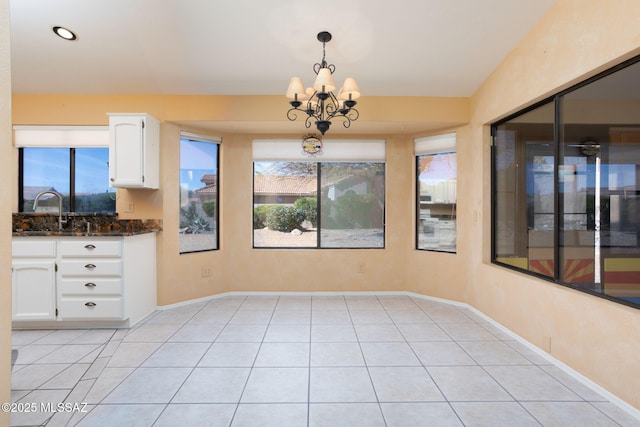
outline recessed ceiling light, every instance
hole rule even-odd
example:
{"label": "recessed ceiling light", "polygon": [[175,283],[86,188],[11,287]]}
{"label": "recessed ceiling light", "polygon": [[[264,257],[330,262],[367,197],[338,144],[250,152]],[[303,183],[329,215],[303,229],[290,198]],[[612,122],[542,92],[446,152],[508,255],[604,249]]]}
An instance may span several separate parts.
{"label": "recessed ceiling light", "polygon": [[64,27],[60,26],[52,26],[52,31],[58,36],[66,40],[71,41],[77,40],[77,37],[75,33],[68,29]]}

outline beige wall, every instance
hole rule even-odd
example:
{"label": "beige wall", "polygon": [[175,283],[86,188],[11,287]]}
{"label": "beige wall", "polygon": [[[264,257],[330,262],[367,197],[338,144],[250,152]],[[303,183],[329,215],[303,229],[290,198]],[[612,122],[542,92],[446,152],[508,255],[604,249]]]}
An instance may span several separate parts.
{"label": "beige wall", "polygon": [[[10,361],[11,345],[11,210],[12,188],[3,184],[0,188],[0,402],[10,402],[10,395],[11,365]],[[0,182],[6,183],[13,182],[12,176],[13,165],[11,147],[11,90],[9,0],[0,0]],[[9,425],[9,414],[4,412],[0,411],[0,426]]]}
{"label": "beige wall", "polygon": [[[414,168],[411,136],[385,134],[373,136],[387,139],[387,208],[386,248],[382,250],[255,250],[251,248],[252,198],[251,139],[292,135],[209,132],[223,138],[221,149],[221,251],[178,255],[178,156],[179,121],[194,121],[192,131],[199,131],[194,122],[211,120],[239,122],[250,120],[283,121],[283,97],[105,96],[75,95],[63,96],[13,95],[13,124],[107,124],[106,112],[147,112],[162,120],[160,191],[120,190],[118,202],[135,201],[135,211],[129,217],[164,219],[164,231],[158,235],[158,305],[166,305],[227,291],[410,291],[469,303],[640,409],[640,391],[635,379],[640,378],[640,366],[635,360],[640,352],[640,311],[532,278],[490,264],[490,142],[488,124],[639,52],[640,38],[634,17],[640,16],[640,2],[633,0],[602,2],[598,0],[558,0],[547,15],[469,100],[434,98],[371,98],[369,107],[363,98],[360,120],[438,122],[442,131],[456,130],[458,141],[458,254],[434,253],[414,250]],[[201,278],[201,267],[212,268],[212,277]],[[359,264],[364,265],[364,273],[358,273]]]}
{"label": "beige wall", "polygon": [[[258,250],[252,249],[252,138],[298,138],[301,134],[289,135],[228,133],[202,130],[194,126],[176,125],[177,121],[219,121],[224,119],[236,122],[247,120],[247,107],[253,111],[253,120],[275,120],[274,110],[279,121],[287,121],[284,112],[285,100],[282,96],[236,97],[156,96],[17,95],[13,97],[13,124],[107,124],[106,112],[148,112],[163,121],[161,132],[161,190],[117,190],[117,210],[126,203],[134,202],[134,212],[119,215],[124,218],[163,218],[163,231],[158,236],[158,305],[167,305],[228,291],[391,291],[406,290],[407,256],[414,246],[413,215],[413,144],[410,136],[379,135],[348,135],[354,138],[383,138],[387,140],[386,195],[386,247],[382,250]],[[178,247],[179,201],[178,186],[180,129],[222,137],[221,149],[220,228],[220,251],[179,255]],[[406,98],[394,97],[386,99],[385,108],[393,111],[394,120],[418,122],[425,119],[425,114],[439,125],[466,123],[469,119],[469,100],[460,98]],[[211,276],[202,278],[203,267],[211,269]],[[371,101],[382,105],[380,98]]]}
{"label": "beige wall", "polygon": [[[460,214],[460,230],[471,230],[476,222],[476,211],[481,213],[483,227],[469,236],[473,243],[468,253],[460,252],[464,264],[470,267],[466,272],[469,287],[466,301],[636,407],[640,409],[640,364],[636,363],[640,350],[640,311],[494,266],[487,262],[490,254],[490,140],[486,125],[495,120],[584,79],[612,65],[640,53],[640,35],[637,18],[640,14],[640,3],[636,0],[618,0],[614,2],[602,2],[598,0],[558,0],[550,11],[486,81],[472,99],[472,116],[470,128],[471,144],[460,150],[461,163],[473,153],[482,154],[483,161],[467,164],[467,170],[480,179],[465,181],[469,187],[459,189],[459,199],[469,198],[471,205],[469,215]],[[448,281],[456,282],[463,277],[452,275]]]}

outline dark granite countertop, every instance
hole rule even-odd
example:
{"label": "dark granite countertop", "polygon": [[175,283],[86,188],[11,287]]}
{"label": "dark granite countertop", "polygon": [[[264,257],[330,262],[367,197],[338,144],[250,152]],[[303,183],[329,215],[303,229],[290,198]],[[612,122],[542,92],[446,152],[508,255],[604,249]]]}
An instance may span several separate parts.
{"label": "dark granite countertop", "polygon": [[121,236],[129,236],[162,231],[162,221],[153,219],[118,219],[116,214],[93,214],[73,213],[63,214],[64,223],[62,229],[58,229],[58,215],[47,213],[14,213],[12,226],[13,236],[71,236],[94,237]]}
{"label": "dark granite countertop", "polygon": [[132,232],[122,231],[124,232],[99,232],[93,233],[66,231],[62,231],[15,231],[11,234],[15,237],[26,237],[49,236],[53,237],[66,236],[91,237],[107,237],[130,236],[155,232],[160,230],[147,230]]}

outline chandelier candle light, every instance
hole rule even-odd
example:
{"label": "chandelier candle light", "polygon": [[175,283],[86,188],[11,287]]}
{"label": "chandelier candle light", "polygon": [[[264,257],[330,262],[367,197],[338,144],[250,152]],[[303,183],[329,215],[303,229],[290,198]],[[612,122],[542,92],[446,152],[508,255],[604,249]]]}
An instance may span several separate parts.
{"label": "chandelier candle light", "polygon": [[318,131],[323,135],[330,127],[332,118],[342,119],[345,128],[349,128],[352,121],[359,119],[359,112],[354,108],[360,95],[359,89],[354,78],[348,77],[336,96],[333,92],[336,88],[332,75],[335,70],[335,65],[327,63],[325,59],[325,44],[333,38],[329,32],[324,31],[317,34],[317,39],[323,44],[323,56],[321,62],[314,64],[313,69],[317,76],[313,86],[305,90],[300,77],[292,77],[286,95],[292,108],[287,111],[287,118],[292,121],[296,120],[298,111],[306,113],[305,127],[309,129],[314,121]]}

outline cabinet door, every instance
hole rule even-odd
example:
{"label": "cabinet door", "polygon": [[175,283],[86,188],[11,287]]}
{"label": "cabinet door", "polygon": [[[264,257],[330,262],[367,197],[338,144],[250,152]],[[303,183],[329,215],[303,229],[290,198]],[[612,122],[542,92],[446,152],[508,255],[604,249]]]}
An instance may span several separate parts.
{"label": "cabinet door", "polygon": [[55,320],[55,260],[50,260],[36,261],[38,260],[24,261],[13,261],[12,276],[12,308],[13,320]]}
{"label": "cabinet door", "polygon": [[110,185],[114,187],[142,187],[144,183],[144,169],[143,118],[140,116],[110,116],[110,147],[109,157]]}

